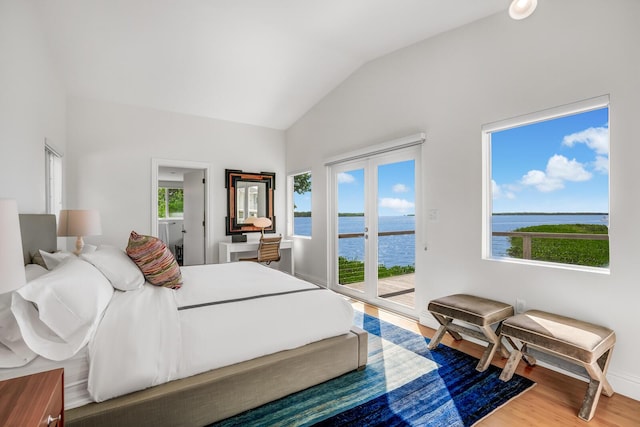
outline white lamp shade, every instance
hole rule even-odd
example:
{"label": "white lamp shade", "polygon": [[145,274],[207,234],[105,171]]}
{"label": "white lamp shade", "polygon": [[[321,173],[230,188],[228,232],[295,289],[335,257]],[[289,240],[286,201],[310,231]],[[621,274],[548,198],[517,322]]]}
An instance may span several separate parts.
{"label": "white lamp shade", "polygon": [[6,293],[17,289],[26,283],[20,226],[16,200],[0,199],[0,294]]}
{"label": "white lamp shade", "polygon": [[60,210],[59,221],[57,233],[60,237],[76,236],[77,237],[84,236],[99,235],[102,233],[101,228],[100,216],[98,210]]}
{"label": "white lamp shade", "polygon": [[264,229],[272,225],[272,221],[268,218],[264,217],[260,217],[256,219],[255,219],[253,223],[254,226],[260,228]]}
{"label": "white lamp shade", "polygon": [[519,20],[524,19],[531,15],[535,10],[537,6],[537,0],[513,0],[509,8],[509,14],[512,19]]}

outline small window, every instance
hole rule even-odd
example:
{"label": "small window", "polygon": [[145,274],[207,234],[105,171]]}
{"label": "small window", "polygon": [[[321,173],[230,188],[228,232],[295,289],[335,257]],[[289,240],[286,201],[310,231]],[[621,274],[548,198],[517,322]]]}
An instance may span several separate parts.
{"label": "small window", "polygon": [[514,260],[520,262],[603,270],[609,268],[609,113],[608,96],[591,100],[489,125],[483,126],[484,186],[485,204],[484,215],[483,258]]}
{"label": "small window", "polygon": [[158,187],[158,219],[169,218],[183,218],[184,193],[182,188],[178,188]]}
{"label": "small window", "polygon": [[45,181],[46,213],[58,215],[62,207],[62,162],[61,155],[51,147],[45,143]]}
{"label": "small window", "polygon": [[311,191],[312,185],[311,172],[307,172],[292,175],[292,214],[293,220],[291,234],[297,236],[311,237],[312,233]]}

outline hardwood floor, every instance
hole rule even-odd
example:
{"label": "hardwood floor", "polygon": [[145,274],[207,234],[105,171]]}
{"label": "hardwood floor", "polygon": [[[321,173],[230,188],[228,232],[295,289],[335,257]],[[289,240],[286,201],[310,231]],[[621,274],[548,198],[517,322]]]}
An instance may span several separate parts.
{"label": "hardwood floor", "polygon": [[[579,419],[577,415],[586,391],[587,383],[540,366],[529,367],[522,361],[515,372],[536,382],[534,387],[496,411],[476,425],[480,427],[549,426],[581,426],[585,427],[640,426],[640,402],[616,393],[611,397],[601,396],[594,417],[589,423]],[[430,338],[435,331],[431,328],[420,325],[417,321],[394,314],[358,301],[352,301],[352,305],[357,309],[391,323]],[[456,342],[451,336],[446,335],[442,343],[478,358],[482,355],[484,348],[466,340]],[[502,368],[507,360],[496,354],[492,363]]]}

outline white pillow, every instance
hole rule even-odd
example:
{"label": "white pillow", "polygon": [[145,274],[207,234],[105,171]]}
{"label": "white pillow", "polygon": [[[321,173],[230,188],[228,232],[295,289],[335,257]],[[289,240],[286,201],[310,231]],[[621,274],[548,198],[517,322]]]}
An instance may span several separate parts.
{"label": "white pillow", "polygon": [[89,244],[84,244],[84,245],[81,251],[81,254],[85,254],[94,252],[97,250],[98,246],[93,245]]}
{"label": "white pillow", "polygon": [[19,327],[11,311],[11,293],[0,294],[0,368],[10,368],[23,366],[32,360],[37,356],[34,352],[30,350],[22,338]]}
{"label": "white pillow", "polygon": [[73,253],[64,251],[59,251],[52,253],[47,252],[43,250],[39,250],[40,255],[41,255],[46,266],[48,270],[52,270],[58,266],[63,260],[74,255]]}
{"label": "white pillow", "polygon": [[81,253],[80,258],[85,260],[92,264],[102,272],[109,280],[114,288],[124,291],[136,290],[142,287],[145,281],[143,273],[124,251],[113,246],[101,245],[97,250],[91,253]]}
{"label": "white pillow", "polygon": [[11,308],[19,326],[22,336],[28,347],[36,353],[51,360],[63,360],[72,356],[90,340],[114,292],[113,288],[107,279],[92,265],[74,257],[61,264],[54,270],[28,283],[13,293]]}

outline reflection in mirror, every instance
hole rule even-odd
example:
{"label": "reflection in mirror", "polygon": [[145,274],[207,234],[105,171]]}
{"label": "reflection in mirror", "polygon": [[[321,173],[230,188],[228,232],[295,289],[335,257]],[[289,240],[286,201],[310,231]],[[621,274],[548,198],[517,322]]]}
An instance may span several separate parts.
{"label": "reflection in mirror", "polygon": [[268,172],[252,173],[227,169],[225,183],[228,190],[227,201],[226,235],[230,235],[248,232],[259,232],[263,229],[253,226],[252,219],[260,217],[270,218],[273,224],[269,227],[265,228],[265,232],[275,232],[275,217],[273,213],[273,192],[275,188],[275,173]]}
{"label": "reflection in mirror", "polygon": [[247,219],[251,217],[264,217],[266,214],[266,204],[267,186],[265,182],[236,181],[236,218],[238,224],[245,224]]}

